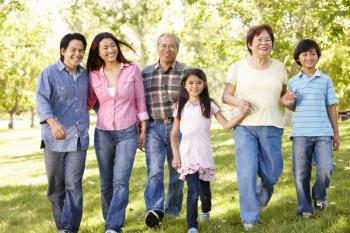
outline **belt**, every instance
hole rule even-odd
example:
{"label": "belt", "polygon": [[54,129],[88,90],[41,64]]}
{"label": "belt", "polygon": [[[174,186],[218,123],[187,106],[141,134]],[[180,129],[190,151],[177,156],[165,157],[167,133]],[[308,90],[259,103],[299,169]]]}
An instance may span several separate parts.
{"label": "belt", "polygon": [[150,118],[149,121],[163,124],[172,124],[174,120],[174,119],[172,116],[171,118],[157,119]]}

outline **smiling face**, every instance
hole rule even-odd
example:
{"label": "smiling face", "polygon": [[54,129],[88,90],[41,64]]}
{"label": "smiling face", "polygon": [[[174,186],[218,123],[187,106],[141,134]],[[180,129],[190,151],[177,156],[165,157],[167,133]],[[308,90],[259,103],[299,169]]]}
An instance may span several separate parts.
{"label": "smiling face", "polygon": [[315,69],[315,67],[319,59],[317,52],[315,48],[311,48],[311,49],[305,52],[300,53],[298,58],[300,63],[304,69]]}
{"label": "smiling face", "polygon": [[103,38],[99,43],[99,55],[104,62],[113,62],[117,60],[118,50],[117,45],[112,38]]}
{"label": "smiling face", "polygon": [[83,42],[79,40],[74,39],[70,41],[67,47],[68,48],[63,48],[61,49],[61,53],[64,59],[63,58],[63,62],[67,68],[73,71],[75,71],[80,63],[82,62],[85,53],[84,46]]}
{"label": "smiling face", "polygon": [[205,82],[195,75],[190,75],[187,79],[184,87],[188,93],[189,95],[189,99],[192,100],[198,100],[205,86]]}
{"label": "smiling face", "polygon": [[159,43],[157,48],[158,54],[160,61],[161,64],[165,64],[169,65],[173,63],[176,59],[177,54],[178,52],[178,48],[176,44],[176,41],[174,37],[169,35],[165,35],[160,38]]}
{"label": "smiling face", "polygon": [[265,57],[269,55],[272,49],[272,40],[270,36],[266,30],[263,30],[260,34],[255,36],[251,44],[248,44],[249,49],[251,49],[252,53],[252,55]]}

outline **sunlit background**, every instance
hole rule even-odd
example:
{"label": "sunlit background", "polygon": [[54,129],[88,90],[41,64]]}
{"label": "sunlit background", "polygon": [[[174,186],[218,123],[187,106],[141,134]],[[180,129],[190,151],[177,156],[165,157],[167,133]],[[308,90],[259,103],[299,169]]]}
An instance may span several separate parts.
{"label": "sunlit background", "polygon": [[322,53],[319,68],[333,79],[339,100],[339,109],[350,109],[350,64],[350,19],[349,0],[303,0],[268,1],[252,0],[213,0],[209,1],[201,0],[113,0],[0,0],[0,128],[15,127],[22,123],[13,124],[12,119],[29,121],[24,124],[36,125],[35,96],[36,81],[42,70],[59,59],[59,41],[67,32],[79,32],[87,36],[88,46],[84,62],[85,63],[90,43],[95,35],[103,31],[108,31],[132,45],[136,53],[124,48],[127,58],[139,64],[141,68],[156,61],[157,57],[155,44],[157,37],[163,32],[174,32],[180,37],[181,42],[178,60],[195,67],[202,68],[208,76],[211,96],[220,102],[222,90],[225,84],[226,73],[230,64],[248,55],[245,43],[246,32],[249,27],[261,23],[268,23],[273,27],[276,38],[272,56],[284,62],[291,76],[300,70],[293,58],[293,50],[298,41],[304,38],[313,38],[321,45]]}

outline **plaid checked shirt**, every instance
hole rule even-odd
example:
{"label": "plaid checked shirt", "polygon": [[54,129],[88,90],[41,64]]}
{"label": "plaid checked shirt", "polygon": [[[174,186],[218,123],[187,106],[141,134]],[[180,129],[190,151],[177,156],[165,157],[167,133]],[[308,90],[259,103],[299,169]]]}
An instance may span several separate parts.
{"label": "plaid checked shirt", "polygon": [[164,119],[172,117],[175,106],[175,104],[178,100],[181,82],[182,78],[183,78],[184,70],[188,68],[185,64],[175,61],[166,71],[161,68],[159,62],[148,66],[142,71],[142,74],[145,91],[147,110],[150,117],[154,119]]}

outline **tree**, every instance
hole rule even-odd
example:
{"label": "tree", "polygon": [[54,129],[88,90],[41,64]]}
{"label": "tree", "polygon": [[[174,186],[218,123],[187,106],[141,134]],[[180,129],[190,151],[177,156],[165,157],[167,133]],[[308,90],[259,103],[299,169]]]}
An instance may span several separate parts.
{"label": "tree", "polygon": [[[298,0],[287,0],[283,1],[275,0],[270,1],[256,0],[248,1],[238,0],[222,0],[217,2],[219,10],[222,16],[230,19],[235,18],[239,20],[245,30],[250,26],[262,23],[267,23],[272,26],[276,38],[272,56],[277,58],[284,62],[288,69],[290,76],[295,74],[299,69],[293,58],[293,52],[296,45],[301,39],[308,38],[315,39],[320,45],[323,53],[328,54],[326,62],[320,62],[320,69],[332,77],[340,98],[341,107],[345,107],[350,93],[347,81],[350,77],[348,70],[349,58],[346,52],[350,45],[349,41],[350,35],[350,0],[336,0],[332,1],[322,0],[317,1],[309,0],[300,1]],[[339,52],[336,48],[340,48],[343,53]]]}
{"label": "tree", "polygon": [[62,10],[62,12],[67,12],[65,15],[65,19],[72,30],[81,32],[91,38],[98,33],[104,31],[109,31],[116,35],[117,37],[131,44],[139,52],[139,56],[133,58],[143,67],[149,62],[149,52],[147,49],[147,36],[152,34],[152,30],[161,19],[162,15],[162,9],[169,2],[160,0],[146,1],[141,0],[127,1],[122,0],[117,2],[111,1],[100,2],[89,0],[74,0],[66,10]]}
{"label": "tree", "polygon": [[34,95],[37,78],[42,67],[42,64],[45,59],[45,45],[46,41],[42,39],[49,35],[43,24],[31,20],[22,13],[27,10],[23,8],[20,10],[16,10],[8,13],[6,20],[2,23],[0,43],[0,67],[3,67],[0,71],[0,111],[8,113],[10,118],[9,128],[14,128],[13,120],[14,114],[19,114],[30,109],[34,109]]}
{"label": "tree", "polygon": [[349,67],[350,61],[350,46],[334,44],[332,47],[325,51],[322,55],[323,59],[322,58],[320,66],[324,70],[326,70],[328,75],[333,79],[338,98],[338,109],[350,109],[350,101],[349,103],[350,95],[350,65]]}

